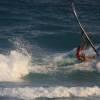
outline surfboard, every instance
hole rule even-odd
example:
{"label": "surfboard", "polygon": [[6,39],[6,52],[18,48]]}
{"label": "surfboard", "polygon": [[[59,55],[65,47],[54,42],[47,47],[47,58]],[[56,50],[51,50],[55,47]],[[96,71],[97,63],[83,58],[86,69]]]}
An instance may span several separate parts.
{"label": "surfboard", "polygon": [[90,38],[87,33],[83,27],[84,26],[80,23],[77,12],[76,13],[76,9],[74,3],[72,1],[72,9],[75,16],[80,27],[82,32],[81,34],[83,35],[84,34],[91,47],[92,47],[97,56],[99,56],[99,54],[96,49]]}

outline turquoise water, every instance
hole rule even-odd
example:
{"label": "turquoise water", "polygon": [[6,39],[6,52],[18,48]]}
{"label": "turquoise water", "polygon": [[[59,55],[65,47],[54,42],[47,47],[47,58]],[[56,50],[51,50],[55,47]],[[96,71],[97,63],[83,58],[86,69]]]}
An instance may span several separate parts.
{"label": "turquoise water", "polygon": [[[74,16],[72,10],[71,5],[71,1],[59,0],[54,1],[52,0],[37,0],[39,1],[33,0],[4,0],[0,2],[0,100],[50,100],[91,100],[100,100],[100,66],[99,57],[97,57],[95,61],[89,62],[85,62],[83,63],[76,60],[75,53],[76,48],[80,43],[80,29]],[[100,7],[99,0],[77,0],[75,2],[81,23],[83,23],[86,30],[92,34],[92,39],[98,51],[100,50],[100,44],[99,46],[100,40],[100,27],[99,29],[100,23]],[[93,49],[89,49],[89,53],[93,53]]]}

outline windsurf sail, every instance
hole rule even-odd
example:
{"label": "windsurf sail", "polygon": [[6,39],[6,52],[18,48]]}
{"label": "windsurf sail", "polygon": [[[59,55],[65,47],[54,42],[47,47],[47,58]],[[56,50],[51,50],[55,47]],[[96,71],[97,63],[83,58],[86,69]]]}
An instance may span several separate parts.
{"label": "windsurf sail", "polygon": [[82,36],[82,40],[85,45],[89,45],[87,47],[90,45],[93,49],[97,56],[99,55],[99,54],[96,49],[90,38],[87,33],[83,27],[84,26],[80,23],[77,12],[76,13],[76,9],[74,3],[72,1],[72,9],[76,18],[78,23],[80,27],[82,32],[81,31]]}

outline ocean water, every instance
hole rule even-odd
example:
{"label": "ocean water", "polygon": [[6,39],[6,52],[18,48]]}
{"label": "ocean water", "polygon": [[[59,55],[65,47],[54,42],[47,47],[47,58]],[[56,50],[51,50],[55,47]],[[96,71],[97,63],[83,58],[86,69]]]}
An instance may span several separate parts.
{"label": "ocean water", "polygon": [[[89,62],[78,62],[75,56],[75,51],[77,47],[80,43],[80,29],[74,16],[72,11],[71,4],[71,0],[1,0],[0,3],[0,100],[100,100],[100,57],[97,57],[96,60]],[[94,44],[98,51],[100,50],[100,21],[100,0],[75,0],[75,3],[80,20],[83,24],[87,32],[91,33],[92,39]],[[93,54],[93,50],[91,49],[87,52]]]}

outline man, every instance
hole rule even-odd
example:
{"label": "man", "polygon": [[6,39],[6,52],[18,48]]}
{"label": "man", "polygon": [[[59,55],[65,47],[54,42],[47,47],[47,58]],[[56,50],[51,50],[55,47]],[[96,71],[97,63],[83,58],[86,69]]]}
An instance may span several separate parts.
{"label": "man", "polygon": [[77,49],[76,54],[77,59],[81,61],[90,61],[95,59],[95,56],[86,56],[84,52],[83,51],[85,50],[84,47],[79,46]]}

